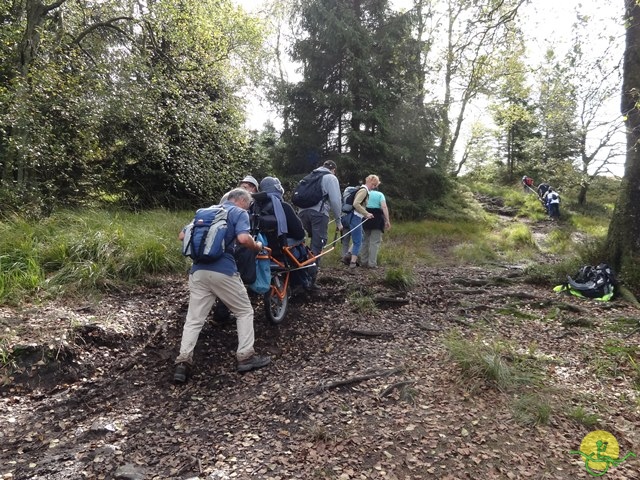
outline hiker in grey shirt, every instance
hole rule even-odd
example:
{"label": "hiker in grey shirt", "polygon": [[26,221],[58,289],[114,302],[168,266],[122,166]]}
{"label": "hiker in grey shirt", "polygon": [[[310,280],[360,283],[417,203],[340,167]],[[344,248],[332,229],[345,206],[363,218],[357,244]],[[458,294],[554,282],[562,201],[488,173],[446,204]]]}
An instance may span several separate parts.
{"label": "hiker in grey shirt", "polygon": [[[327,173],[321,178],[321,183],[323,195],[323,199],[315,205],[307,208],[300,209],[298,214],[307,233],[311,238],[311,243],[310,248],[314,255],[320,254],[327,243],[329,218],[330,211],[332,211],[336,222],[336,226],[339,231],[342,231],[343,227],[340,221],[342,201],[339,182],[336,176],[337,167],[334,161],[328,160],[321,166],[313,171],[327,171]],[[315,267],[310,268],[310,272],[312,280],[312,290],[317,290],[318,288],[315,284],[320,258],[317,258]]]}

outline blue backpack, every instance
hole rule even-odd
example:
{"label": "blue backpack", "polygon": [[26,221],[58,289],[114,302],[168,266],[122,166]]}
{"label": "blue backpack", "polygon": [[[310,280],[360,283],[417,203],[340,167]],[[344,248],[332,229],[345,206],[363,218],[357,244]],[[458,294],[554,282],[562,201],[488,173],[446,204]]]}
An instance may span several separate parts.
{"label": "blue backpack", "polygon": [[183,241],[182,251],[183,255],[190,257],[195,263],[211,263],[221,258],[225,251],[225,238],[227,231],[227,219],[228,213],[221,205],[215,205],[210,207],[197,210],[193,221],[185,229],[185,235]]}

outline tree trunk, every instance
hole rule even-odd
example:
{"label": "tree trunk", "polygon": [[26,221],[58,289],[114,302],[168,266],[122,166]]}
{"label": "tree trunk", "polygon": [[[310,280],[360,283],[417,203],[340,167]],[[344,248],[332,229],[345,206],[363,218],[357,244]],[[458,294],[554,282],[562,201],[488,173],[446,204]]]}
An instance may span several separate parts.
{"label": "tree trunk", "polygon": [[580,188],[577,201],[579,206],[584,206],[586,203],[587,193],[589,184],[582,182],[580,186]]}
{"label": "tree trunk", "polygon": [[623,63],[623,80],[621,110],[626,119],[627,152],[625,166],[625,171],[620,192],[609,229],[607,239],[609,261],[627,281],[633,280],[633,287],[640,287],[640,274],[637,273],[640,256],[640,106],[640,18],[640,7],[635,0],[625,0],[626,45]]}

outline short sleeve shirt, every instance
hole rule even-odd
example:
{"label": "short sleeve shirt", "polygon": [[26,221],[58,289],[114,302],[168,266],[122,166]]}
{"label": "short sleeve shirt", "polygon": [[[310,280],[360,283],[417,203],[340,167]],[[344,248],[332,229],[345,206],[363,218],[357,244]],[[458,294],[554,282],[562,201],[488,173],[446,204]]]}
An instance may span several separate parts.
{"label": "short sleeve shirt", "polygon": [[233,203],[228,201],[223,204],[228,213],[227,218],[228,225],[225,240],[225,252],[222,257],[212,263],[202,264],[192,264],[191,273],[200,270],[206,270],[220,273],[231,276],[237,273],[237,268],[233,254],[233,243],[238,235],[244,233],[250,233],[250,222],[248,212]]}
{"label": "short sleeve shirt", "polygon": [[367,204],[367,208],[372,209],[381,209],[382,203],[386,203],[386,200],[384,194],[376,190],[369,191],[369,196]]}

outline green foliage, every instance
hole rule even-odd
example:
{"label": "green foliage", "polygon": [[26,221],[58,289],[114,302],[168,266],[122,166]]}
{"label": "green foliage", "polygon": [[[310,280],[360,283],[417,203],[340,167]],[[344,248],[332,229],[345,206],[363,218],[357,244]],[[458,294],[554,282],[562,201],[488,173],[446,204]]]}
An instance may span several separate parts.
{"label": "green foliage", "polygon": [[[449,186],[446,173],[433,171],[426,167],[433,157],[435,114],[419,99],[423,96],[424,72],[419,60],[421,44],[412,37],[412,16],[394,13],[388,7],[387,2],[366,2],[357,5],[335,0],[304,0],[295,16],[297,35],[291,49],[293,59],[305,65],[302,80],[288,87],[285,113],[288,123],[282,137],[285,156],[278,164],[279,173],[293,175],[306,173],[327,157],[336,161],[340,178],[344,185],[355,184],[369,173],[379,174],[383,182],[385,193],[398,218],[420,218],[430,210],[430,205],[444,194]],[[407,188],[407,179],[411,179],[411,188]]]}
{"label": "green foliage", "polygon": [[[91,205],[107,200],[132,208],[199,205],[212,202],[252,168],[263,169],[262,160],[253,159],[243,126],[242,97],[238,93],[248,78],[257,78],[260,64],[268,57],[262,53],[263,25],[244,14],[229,0],[181,1],[167,0],[150,4],[142,11],[130,1],[81,4],[65,0],[54,8],[37,10],[39,3],[18,4],[6,12],[0,46],[0,125],[0,196],[3,213],[28,208],[37,214],[47,215],[58,205]],[[33,29],[26,30],[27,16]]]}
{"label": "green foliage", "polygon": [[503,240],[504,245],[508,247],[517,249],[523,247],[535,247],[535,242],[531,230],[527,225],[520,223],[515,223],[507,226],[499,235]]}
{"label": "green foliage", "polygon": [[366,313],[374,313],[377,309],[374,299],[369,295],[364,294],[361,292],[356,291],[351,295],[349,297],[349,303],[354,311],[361,314]]}
{"label": "green foliage", "polygon": [[58,295],[62,293],[79,293],[98,292],[107,289],[118,288],[125,283],[143,280],[149,275],[182,272],[187,266],[175,239],[179,230],[190,220],[190,214],[173,214],[163,211],[155,211],[139,214],[114,211],[88,210],[81,213],[69,210],[56,213],[44,221],[35,224],[22,219],[15,218],[1,223],[2,240],[0,240],[0,301],[15,303],[27,296],[40,293],[47,295]]}
{"label": "green foliage", "polygon": [[[455,363],[460,369],[466,385],[470,385],[472,389],[479,385],[487,384],[502,391],[520,394],[524,399],[532,386],[537,387],[543,385],[543,379],[540,362],[537,358],[532,359],[530,355],[522,355],[516,352],[515,348],[508,343],[494,338],[490,340],[480,337],[469,340],[463,337],[458,332],[453,332],[443,341],[450,361]],[[544,418],[544,408],[539,408],[540,420]]]}
{"label": "green foliage", "polygon": [[575,245],[573,244],[572,233],[570,230],[558,228],[555,228],[548,233],[546,241],[547,251],[557,254],[571,254],[575,252]]}
{"label": "green foliage", "polygon": [[485,264],[497,258],[497,254],[493,245],[486,239],[481,239],[479,238],[474,241],[457,244],[451,249],[454,256],[461,264],[480,265]]}
{"label": "green foliage", "polygon": [[548,398],[542,395],[536,394],[525,394],[518,397],[512,404],[514,415],[517,421],[526,425],[545,425],[549,423],[552,411],[552,407]]}
{"label": "green foliage", "polygon": [[598,415],[594,413],[589,413],[584,407],[579,405],[570,410],[568,414],[569,418],[587,427],[591,428],[596,426],[598,422]]}
{"label": "green foliage", "polygon": [[412,288],[415,282],[412,272],[406,268],[402,267],[395,267],[388,269],[385,273],[384,283],[390,287],[400,290],[408,290]]}
{"label": "green foliage", "polygon": [[506,345],[498,342],[489,343],[480,340],[472,341],[466,340],[455,332],[445,339],[444,344],[450,359],[457,364],[467,379],[485,381],[502,390],[507,390],[513,387],[517,382],[517,376],[503,356],[508,350]]}

